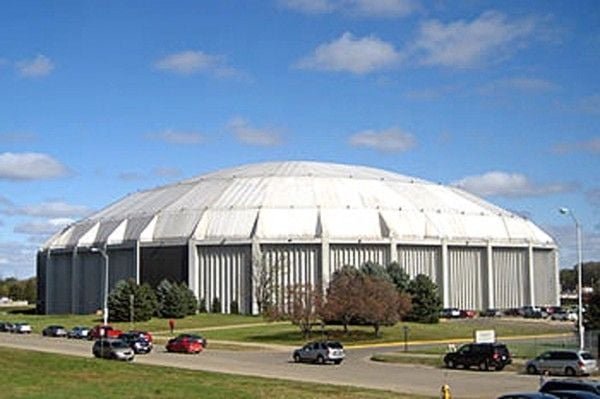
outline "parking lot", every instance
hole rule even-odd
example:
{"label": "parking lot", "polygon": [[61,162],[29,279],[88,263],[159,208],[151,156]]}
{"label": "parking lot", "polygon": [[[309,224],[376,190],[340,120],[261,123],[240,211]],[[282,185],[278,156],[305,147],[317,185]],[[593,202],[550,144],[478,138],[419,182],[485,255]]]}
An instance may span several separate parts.
{"label": "parking lot", "polygon": [[[385,364],[369,361],[373,348],[349,349],[345,362],[340,365],[329,365],[297,364],[292,361],[290,351],[277,350],[235,351],[208,349],[198,355],[187,355],[168,353],[159,344],[151,354],[136,357],[134,363],[179,367],[188,369],[209,371],[331,384],[348,385],[433,396],[438,396],[441,384],[449,384],[455,397],[492,398],[507,392],[536,390],[540,378],[511,372],[485,372],[443,369],[417,365]],[[35,333],[30,335],[0,334],[0,345],[17,348],[87,357],[92,357],[91,351],[92,343],[88,341],[79,341],[43,337]],[[399,348],[389,347],[385,350],[394,350]]]}

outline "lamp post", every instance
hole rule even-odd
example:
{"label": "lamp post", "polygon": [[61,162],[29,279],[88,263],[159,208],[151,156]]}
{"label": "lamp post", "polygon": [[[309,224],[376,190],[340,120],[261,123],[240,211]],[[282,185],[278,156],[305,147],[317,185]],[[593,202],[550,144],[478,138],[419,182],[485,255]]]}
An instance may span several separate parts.
{"label": "lamp post", "polygon": [[560,214],[569,215],[575,223],[576,231],[577,250],[578,256],[578,319],[579,341],[579,349],[582,350],[584,349],[584,336],[583,315],[582,292],[582,258],[581,227],[578,220],[575,216],[573,212],[568,208],[560,208],[559,210]]}
{"label": "lamp post", "polygon": [[108,324],[108,297],[109,275],[109,258],[105,248],[93,247],[89,251],[96,253],[100,253],[104,259],[105,267],[104,289],[103,302],[103,324],[106,325]]}

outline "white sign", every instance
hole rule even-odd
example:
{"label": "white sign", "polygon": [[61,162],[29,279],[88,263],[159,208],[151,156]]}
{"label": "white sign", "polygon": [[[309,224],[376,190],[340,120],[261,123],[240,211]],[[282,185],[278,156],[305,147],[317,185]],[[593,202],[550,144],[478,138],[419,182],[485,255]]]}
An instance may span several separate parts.
{"label": "white sign", "polygon": [[494,343],[495,341],[495,330],[476,330],[474,336],[475,334],[474,338],[476,343]]}

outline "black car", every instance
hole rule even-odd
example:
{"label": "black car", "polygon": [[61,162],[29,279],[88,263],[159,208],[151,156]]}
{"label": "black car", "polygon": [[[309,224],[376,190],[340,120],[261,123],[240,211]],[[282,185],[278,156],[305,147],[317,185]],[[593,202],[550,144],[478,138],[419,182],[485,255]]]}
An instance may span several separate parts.
{"label": "black car", "polygon": [[56,337],[66,337],[67,333],[66,329],[62,326],[58,325],[50,325],[42,330],[42,334],[43,336]]}
{"label": "black car", "polygon": [[498,371],[503,369],[506,365],[512,362],[510,353],[506,345],[498,343],[474,343],[461,346],[457,351],[445,354],[444,361],[446,367],[451,368],[461,367],[468,368],[475,366],[480,370],[488,370],[492,368]]}
{"label": "black car", "polygon": [[577,391],[590,392],[596,394],[600,398],[600,381],[594,380],[563,379],[551,379],[553,380],[546,381],[540,389],[540,392],[551,393],[563,391]]}
{"label": "black car", "polygon": [[13,328],[14,325],[12,323],[8,322],[0,322],[0,332],[12,332]]}
{"label": "black car", "polygon": [[148,341],[137,334],[131,333],[124,333],[118,337],[127,344],[133,350],[135,354],[145,354],[150,353],[154,345]]}

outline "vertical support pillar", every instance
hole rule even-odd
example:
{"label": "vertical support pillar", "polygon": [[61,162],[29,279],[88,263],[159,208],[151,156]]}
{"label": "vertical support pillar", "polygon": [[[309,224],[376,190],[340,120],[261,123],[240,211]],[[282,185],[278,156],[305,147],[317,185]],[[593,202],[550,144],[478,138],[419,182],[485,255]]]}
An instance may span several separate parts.
{"label": "vertical support pillar", "polygon": [[487,294],[484,298],[487,300],[487,304],[483,304],[489,308],[495,308],[495,299],[494,284],[493,261],[493,249],[491,244],[488,240],[487,244],[486,261]]}
{"label": "vertical support pillar", "polygon": [[140,271],[141,263],[141,251],[140,244],[139,240],[135,240],[134,243],[134,250],[135,272],[135,280],[137,285],[141,284],[141,269]]}
{"label": "vertical support pillar", "polygon": [[535,286],[534,265],[533,246],[529,242],[528,251],[528,280],[529,296],[528,301],[529,299],[529,305],[535,306]]}
{"label": "vertical support pillar", "polygon": [[188,242],[188,286],[193,292],[195,296],[199,299],[199,291],[198,258],[198,254],[196,246],[196,243],[194,239],[190,239]]}
{"label": "vertical support pillar", "polygon": [[250,269],[250,273],[251,275],[250,280],[251,284],[248,288],[248,298],[251,304],[250,308],[251,310],[251,314],[254,315],[260,314],[260,310],[258,306],[256,295],[256,290],[255,288],[257,283],[256,279],[257,279],[259,273],[259,269],[266,266],[265,261],[263,258],[261,250],[259,241],[253,236],[251,246],[251,255],[252,263]]}
{"label": "vertical support pillar", "polygon": [[442,267],[442,300],[444,308],[449,308],[451,303],[450,298],[450,282],[449,263],[448,248],[447,241],[443,238],[441,243],[442,249],[441,257]]}
{"label": "vertical support pillar", "polygon": [[[390,263],[397,262],[398,262],[398,258],[397,243],[396,237],[392,236],[390,236]],[[387,265],[382,265],[385,266]]]}
{"label": "vertical support pillar", "polygon": [[328,237],[322,237],[321,248],[321,274],[322,288],[324,292],[328,288],[331,277],[332,272],[330,262],[330,248],[329,241]]}
{"label": "vertical support pillar", "polygon": [[78,314],[79,312],[78,306],[79,302],[79,293],[80,287],[78,283],[79,277],[78,252],[78,248],[76,245],[73,249],[71,263],[71,303],[70,312],[74,314]]}
{"label": "vertical support pillar", "polygon": [[554,294],[555,300],[554,305],[558,306],[559,304],[560,306],[560,297],[561,287],[560,283],[559,264],[559,259],[558,252],[555,248],[552,252],[554,256],[554,270],[555,286],[555,290]]}
{"label": "vertical support pillar", "polygon": [[45,307],[44,305],[45,310],[45,314],[51,314],[50,293],[51,288],[50,285],[50,276],[53,271],[53,267],[52,263],[53,263],[51,254],[52,250],[48,248],[46,256],[47,256],[46,262],[45,283],[44,281],[45,287]]}

